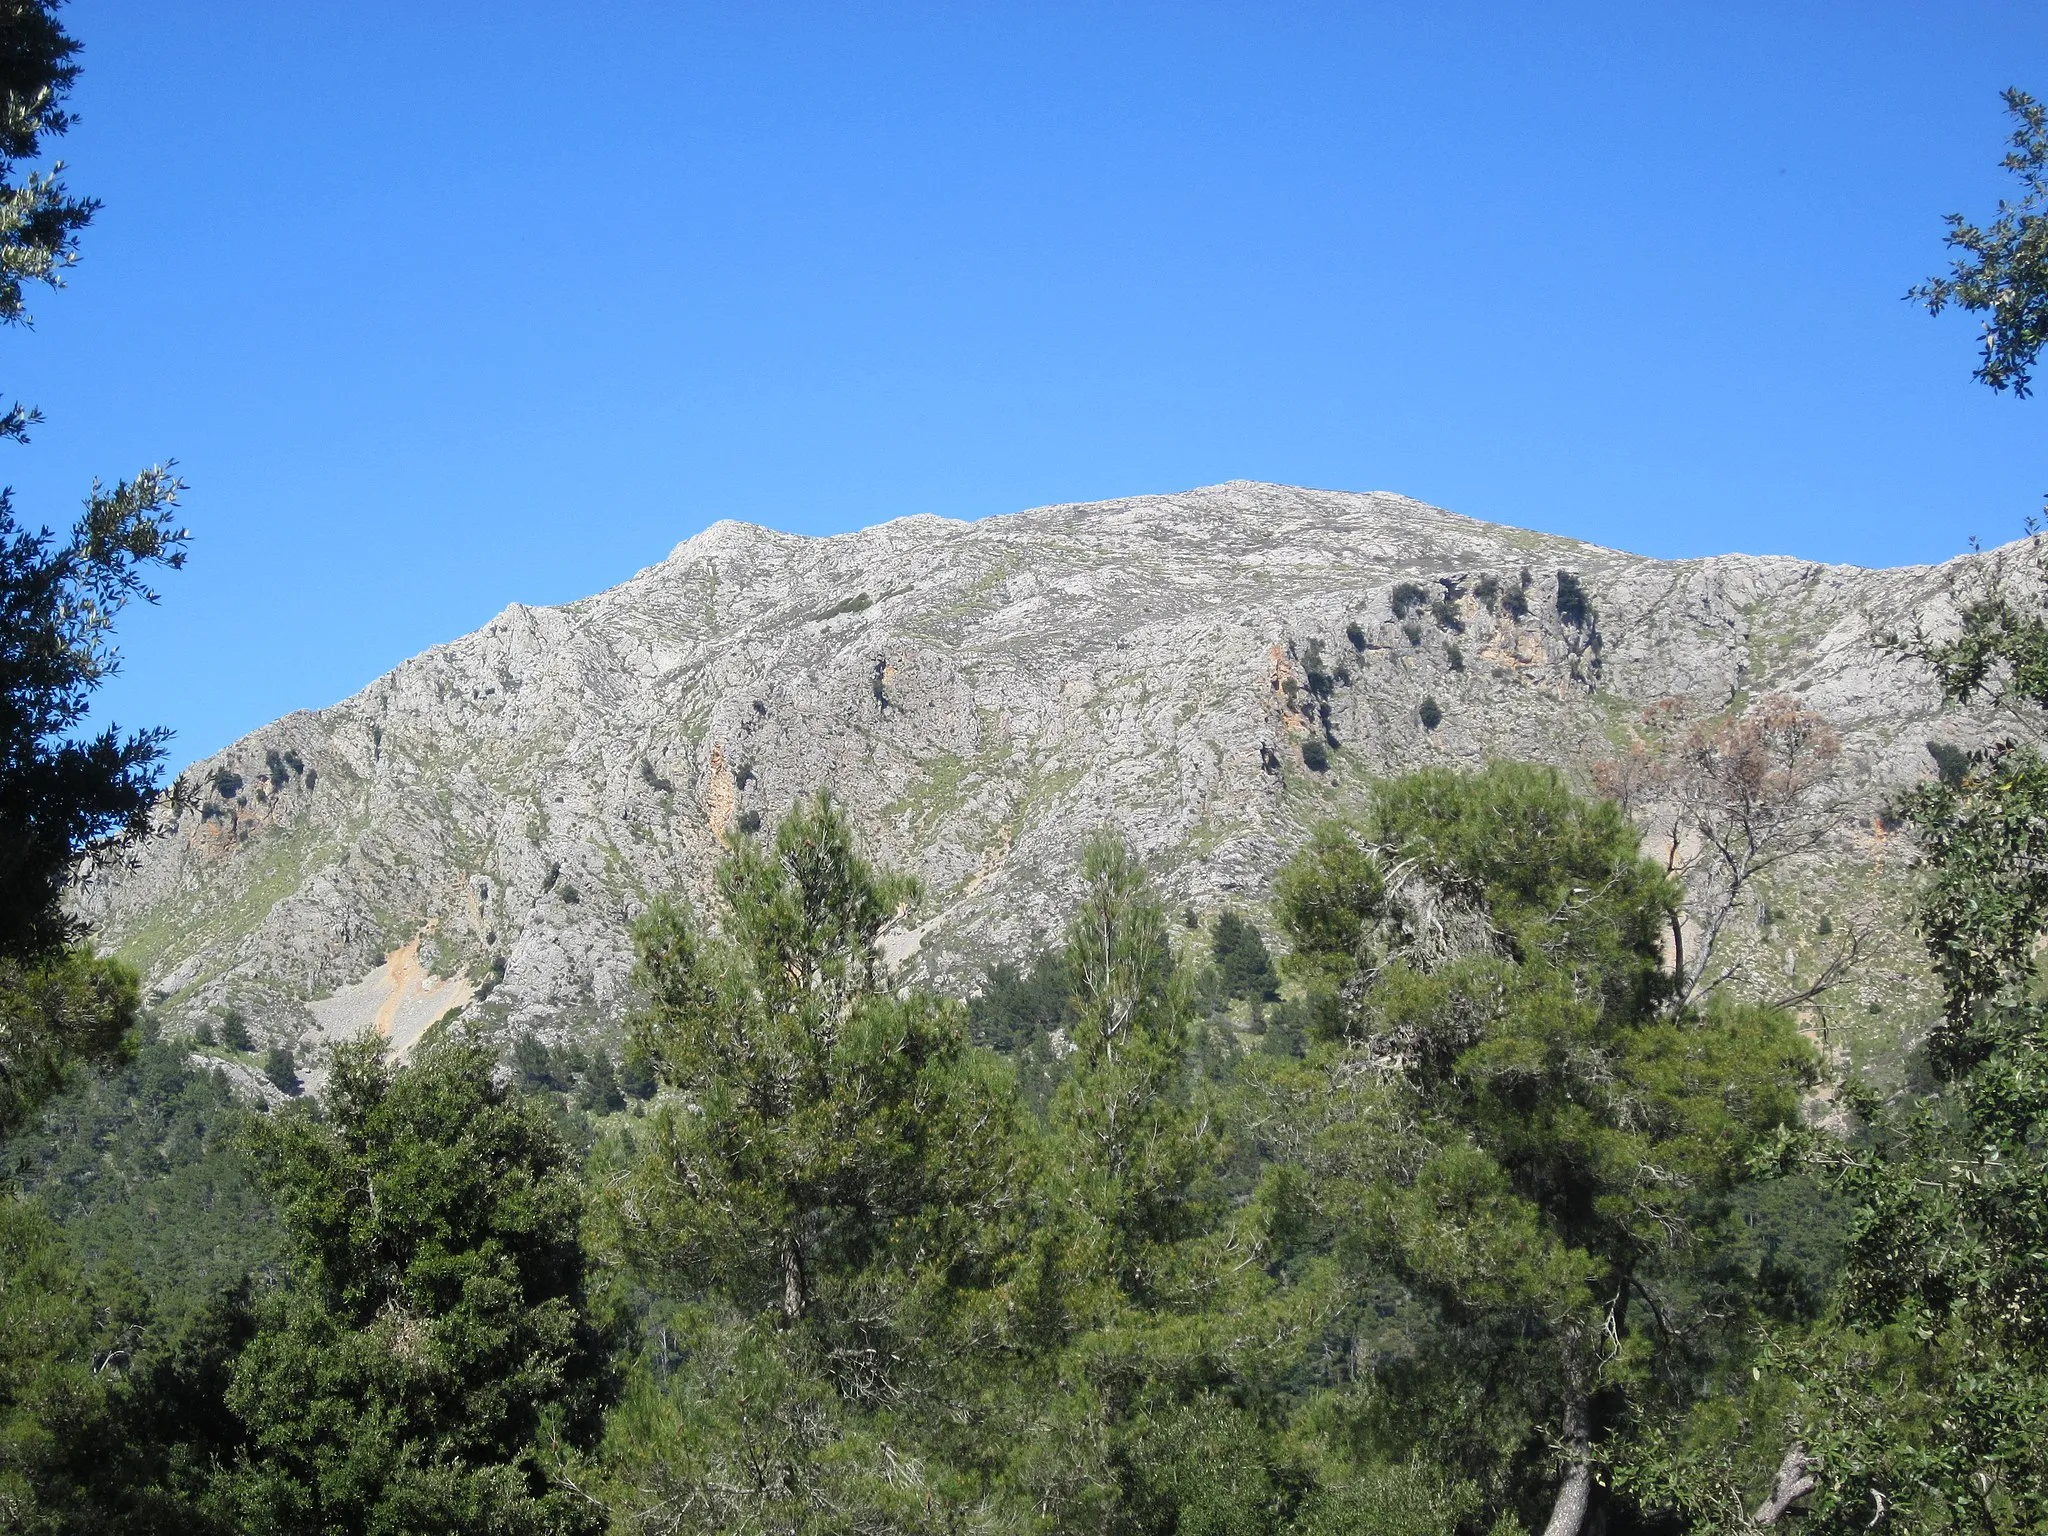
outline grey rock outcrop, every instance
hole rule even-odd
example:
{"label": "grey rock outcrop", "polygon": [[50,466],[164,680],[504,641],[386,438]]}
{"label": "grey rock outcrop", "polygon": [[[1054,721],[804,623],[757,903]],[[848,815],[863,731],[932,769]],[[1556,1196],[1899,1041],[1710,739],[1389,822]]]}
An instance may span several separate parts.
{"label": "grey rock outcrop", "polygon": [[[1871,815],[1889,788],[1924,776],[1936,700],[1925,678],[1872,639],[1943,608],[1944,568],[1870,570],[1737,555],[1672,564],[1478,522],[1399,497],[1234,483],[1173,495],[1042,509],[967,524],[924,515],[820,540],[722,521],[614,590],[554,610],[511,606],[479,631],[409,661],[339,705],[278,720],[189,770],[126,866],[87,872],[75,899],[103,942],[141,966],[152,1001],[172,1026],[232,1007],[267,1040],[338,1034],[390,1013],[416,1035],[434,998],[476,1016],[556,1033],[614,1016],[628,980],[632,918],[663,893],[702,904],[721,844],[823,784],[848,806],[876,858],[921,875],[927,895],[890,943],[915,969],[958,984],[985,958],[1057,932],[1089,829],[1117,826],[1154,869],[1177,905],[1257,907],[1273,869],[1309,825],[1387,771],[1512,756],[1584,769],[1645,702],[1680,693],[1710,708],[1768,689],[1795,693],[1844,731],[1850,776]],[[1883,858],[1883,825],[1875,823],[1863,857]]]}

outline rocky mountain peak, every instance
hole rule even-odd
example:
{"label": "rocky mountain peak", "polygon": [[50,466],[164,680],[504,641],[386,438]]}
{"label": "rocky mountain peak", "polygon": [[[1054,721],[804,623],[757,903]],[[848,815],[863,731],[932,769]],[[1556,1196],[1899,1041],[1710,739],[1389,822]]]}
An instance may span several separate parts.
{"label": "rocky mountain peak", "polygon": [[1715,709],[1768,690],[1791,692],[1838,723],[1864,799],[1922,775],[1935,700],[1924,679],[1871,638],[1943,603],[1941,571],[1875,571],[1748,555],[1668,563],[1477,521],[1409,499],[1235,481],[1181,493],[1041,508],[971,523],[923,514],[824,539],[720,520],[614,589],[555,609],[512,604],[478,631],[413,658],[341,704],[280,719],[187,770],[129,866],[89,873],[76,900],[105,943],[135,960],[170,1027],[233,1010],[266,1037],[303,1041],[368,1026],[415,1032],[448,1010],[549,1032],[601,1025],[622,1006],[633,917],[660,894],[701,902],[719,850],[822,784],[844,800],[878,858],[920,874],[928,897],[891,941],[910,966],[958,983],[991,953],[1015,953],[1057,933],[1085,835],[1100,824],[1121,829],[1184,907],[1257,909],[1273,868],[1315,819],[1352,803],[1373,776],[1426,764],[1524,757],[1580,771],[1618,742],[1635,710],[1672,694]]}

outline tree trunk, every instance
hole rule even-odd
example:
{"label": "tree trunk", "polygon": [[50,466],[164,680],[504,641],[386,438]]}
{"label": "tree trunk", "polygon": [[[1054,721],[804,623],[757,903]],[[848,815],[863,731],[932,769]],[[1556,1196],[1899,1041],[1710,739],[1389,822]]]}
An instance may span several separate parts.
{"label": "tree trunk", "polygon": [[796,1239],[792,1236],[785,1241],[781,1257],[783,1284],[783,1319],[785,1326],[792,1326],[800,1320],[807,1305],[807,1285],[802,1253]]}
{"label": "tree trunk", "polygon": [[1593,1481],[1590,1451],[1590,1417],[1588,1399],[1584,1392],[1573,1388],[1565,1406],[1565,1439],[1569,1458],[1565,1478],[1542,1536],[1577,1536],[1584,1524],[1591,1501]]}
{"label": "tree trunk", "polygon": [[1760,1526],[1774,1525],[1796,1500],[1814,1489],[1817,1483],[1803,1445],[1795,1442],[1787,1451],[1776,1474],[1770,1494],[1752,1515],[1752,1522]]}

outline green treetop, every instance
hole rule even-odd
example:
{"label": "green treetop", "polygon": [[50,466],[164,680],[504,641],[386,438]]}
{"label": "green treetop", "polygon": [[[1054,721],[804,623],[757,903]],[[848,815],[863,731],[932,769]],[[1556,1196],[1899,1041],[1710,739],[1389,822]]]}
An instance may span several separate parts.
{"label": "green treetop", "polygon": [[495,1053],[461,1042],[430,1042],[407,1067],[388,1068],[371,1038],[336,1050],[321,1117],[299,1109],[273,1116],[250,1133],[268,1191],[292,1240],[291,1283],[259,1308],[256,1334],[237,1360],[226,1400],[244,1428],[244,1447],[218,1480],[213,1503],[232,1528],[284,1533],[577,1532],[599,1524],[592,1506],[549,1476],[560,1455],[595,1438],[607,1390],[606,1338],[592,1315],[580,1230],[583,1196],[567,1149],[541,1106],[494,1082]]}
{"label": "green treetop", "polygon": [[786,814],[766,847],[747,839],[720,865],[721,932],[708,936],[674,905],[657,904],[638,927],[639,977],[648,1002],[633,1022],[634,1045],[684,1100],[665,1103],[656,1118],[656,1153],[644,1161],[626,1213],[633,1243],[701,1288],[714,1286],[747,1308],[774,1308],[785,1327],[840,1305],[842,1283],[876,1268],[971,1268],[988,1246],[1008,1121],[997,1080],[966,1049],[963,1008],[926,994],[893,992],[876,939],[914,889],[908,881],[878,875],[854,850],[847,822],[823,793]]}
{"label": "green treetop", "polygon": [[1264,941],[1257,929],[1236,912],[1227,909],[1217,916],[1212,936],[1211,954],[1219,973],[1224,996],[1266,1002],[1277,998],[1279,979]]}
{"label": "green treetop", "polygon": [[716,926],[658,902],[636,928],[642,1004],[629,1023],[633,1048],[664,1085],[608,1194],[608,1220],[634,1272],[644,1280],[659,1348],[642,1358],[607,1444],[614,1503],[675,1530],[912,1529],[980,1496],[948,1475],[947,1441],[963,1438],[963,1421],[931,1405],[957,1401],[963,1375],[1007,1326],[996,1287],[1024,1210],[1024,1154],[1010,1074],[994,1056],[969,1048],[962,1005],[894,984],[877,942],[914,890],[865,862],[838,807],[824,793],[788,809],[767,842],[744,838],[718,867]]}
{"label": "green treetop", "polygon": [[1433,1448],[1493,1492],[1507,1512],[1547,1513],[1548,1536],[1573,1536],[1597,1510],[1609,1446],[1643,1407],[1688,1394],[1705,1335],[1727,1326],[1729,1299],[1706,1280],[1752,1145],[1796,1118],[1800,1087],[1812,1077],[1811,1055],[1782,1014],[1721,1004],[1702,1014],[1679,1008],[1659,944],[1677,894],[1613,805],[1578,800],[1550,770],[1497,764],[1475,775],[1432,769],[1379,787],[1363,824],[1324,826],[1276,882],[1276,909],[1296,948],[1286,967],[1318,1000],[1327,1043],[1310,1064],[1330,1085],[1317,1098],[1316,1201],[1364,1270],[1385,1273],[1429,1307],[1405,1386],[1385,1400],[1394,1441]]}

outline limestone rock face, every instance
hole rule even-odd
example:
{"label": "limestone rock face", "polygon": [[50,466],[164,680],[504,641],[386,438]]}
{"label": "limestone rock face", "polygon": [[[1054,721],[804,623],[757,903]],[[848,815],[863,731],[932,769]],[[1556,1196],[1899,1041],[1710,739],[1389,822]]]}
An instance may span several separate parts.
{"label": "limestone rock face", "polygon": [[[414,658],[336,706],[279,720],[187,771],[128,863],[83,874],[75,902],[105,945],[134,960],[169,1027],[234,1008],[261,1038],[302,1042],[389,1015],[417,1034],[433,1001],[544,1034],[603,1025],[624,1006],[633,917],[664,893],[703,908],[720,846],[822,785],[846,804],[876,859],[918,873],[926,893],[889,944],[914,970],[956,985],[984,959],[1055,935],[1075,886],[1078,847],[1094,827],[1117,827],[1152,867],[1176,906],[1260,908],[1273,869],[1313,821],[1350,801],[1373,776],[1429,764],[1521,757],[1584,770],[1644,703],[1679,693],[1710,709],[1768,690],[1792,693],[1836,722],[1865,812],[1929,770],[1928,735],[1970,741],[1969,722],[1933,724],[1938,702],[1919,669],[1882,651],[1873,636],[1943,616],[1948,567],[1871,571],[1747,555],[1665,563],[1475,521],[1394,495],[1334,493],[1239,482],[1173,495],[1040,509],[968,524],[924,515],[818,540],[722,521],[614,590],[556,609],[508,608],[478,632]],[[1844,857],[1883,857],[1881,824],[1862,849]]]}

